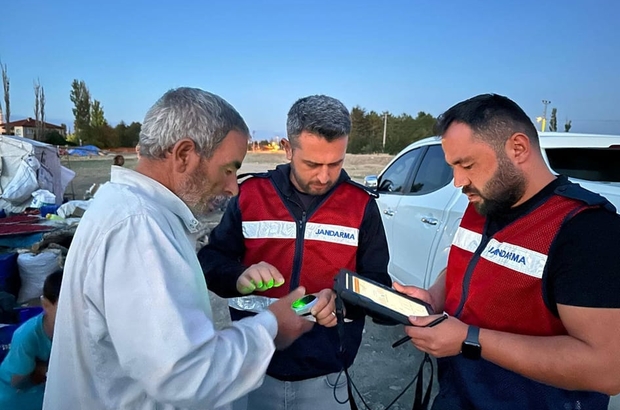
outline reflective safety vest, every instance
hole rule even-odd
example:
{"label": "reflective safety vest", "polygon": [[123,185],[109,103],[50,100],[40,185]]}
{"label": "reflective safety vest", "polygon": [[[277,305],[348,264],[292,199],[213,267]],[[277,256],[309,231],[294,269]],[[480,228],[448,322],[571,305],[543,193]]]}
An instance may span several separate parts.
{"label": "reflective safety vest", "polygon": [[516,220],[489,238],[484,235],[485,218],[477,213],[472,205],[468,206],[452,244],[446,278],[446,312],[459,318],[466,323],[484,328],[519,334],[545,336],[566,334],[566,330],[559,319],[546,306],[544,301],[542,279],[551,245],[563,223],[568,216],[588,207],[585,203],[576,200],[554,195],[534,211]]}
{"label": "reflective safety vest", "polygon": [[327,288],[332,288],[334,278],[342,267],[355,271],[359,235],[359,231],[370,196],[366,191],[346,182],[338,185],[317,207],[311,214],[302,213],[298,220],[287,206],[296,206],[289,201],[284,202],[269,178],[253,177],[243,182],[239,197],[239,205],[242,217],[242,227],[246,250],[242,262],[246,267],[264,260],[277,268],[285,278],[285,285],[254,295],[229,299],[229,305],[235,309],[258,312],[263,310],[271,303],[300,285],[306,287],[306,293],[315,293]]}
{"label": "reflective safety vest", "polygon": [[[466,324],[515,334],[545,336],[562,335],[567,333],[560,319],[552,313],[545,303],[542,278],[546,271],[549,252],[563,223],[574,215],[593,206],[610,206],[605,199],[574,184],[562,185],[543,203],[529,213],[514,221],[490,237],[484,235],[485,218],[479,215],[471,205],[467,208],[451,247],[446,278],[446,312],[461,319]],[[463,408],[516,410],[521,409],[606,409],[610,396],[594,392],[565,390],[534,381],[483,359],[473,360],[457,355],[438,359],[440,391],[434,402],[434,408],[442,409]]]}

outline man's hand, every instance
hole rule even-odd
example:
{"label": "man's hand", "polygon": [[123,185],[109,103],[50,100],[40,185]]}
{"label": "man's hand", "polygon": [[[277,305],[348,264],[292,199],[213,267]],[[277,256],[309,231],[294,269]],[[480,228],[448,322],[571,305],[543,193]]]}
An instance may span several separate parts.
{"label": "man's hand", "polygon": [[299,287],[287,295],[269,306],[269,310],[274,314],[278,323],[278,332],[275,341],[276,349],[281,350],[289,346],[301,335],[311,330],[313,323],[297,315],[291,307],[292,303],[299,299],[305,295],[305,287]]}
{"label": "man's hand", "polygon": [[434,303],[432,295],[426,290],[413,286],[405,286],[398,283],[395,280],[393,283],[393,287],[395,290],[408,296],[416,298],[430,304],[434,312],[437,312],[435,303]]}
{"label": "man's hand", "polygon": [[439,317],[438,314],[426,317],[418,317],[410,316],[409,320],[413,326],[405,326],[405,331],[416,348],[420,350],[428,353],[435,357],[442,357],[453,356],[459,354],[461,350],[462,342],[466,339],[468,326],[454,317],[450,317],[437,325],[432,327],[423,327]]}
{"label": "man's hand", "polygon": [[237,280],[236,288],[239,293],[246,295],[255,291],[265,291],[273,287],[278,287],[285,283],[284,278],[277,268],[266,262],[262,261],[247,268]]}
{"label": "man's hand", "polygon": [[324,289],[316,294],[317,301],[314,307],[312,308],[311,313],[315,318],[318,324],[327,327],[332,327],[337,324],[337,320],[335,312],[335,305],[336,293],[331,289]]}

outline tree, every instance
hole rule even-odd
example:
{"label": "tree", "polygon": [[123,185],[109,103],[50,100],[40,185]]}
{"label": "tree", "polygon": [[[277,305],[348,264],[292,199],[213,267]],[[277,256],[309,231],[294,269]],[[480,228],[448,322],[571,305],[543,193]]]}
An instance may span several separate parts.
{"label": "tree", "polygon": [[354,106],[351,111],[351,116],[352,128],[349,137],[347,151],[351,153],[360,153],[369,143],[372,138],[372,134],[370,128],[365,109],[358,106]]}
{"label": "tree", "polygon": [[44,88],[40,85],[40,81],[38,78],[34,85],[35,103],[34,107],[35,121],[36,130],[35,131],[35,140],[43,140],[45,135],[45,99]]}
{"label": "tree", "polygon": [[93,100],[91,105],[90,124],[90,134],[87,141],[103,148],[117,147],[119,144],[119,134],[107,123],[101,103],[97,100]]}
{"label": "tree", "polygon": [[95,127],[91,129],[90,139],[87,141],[99,147],[104,148],[108,148],[115,147],[119,146],[117,132],[105,122],[102,126]]}
{"label": "tree", "polygon": [[79,139],[75,133],[68,133],[65,139],[69,145],[73,145],[78,146],[80,141],[79,140]]}
{"label": "tree", "polygon": [[44,89],[45,88],[41,87],[40,100],[40,106],[41,126],[41,135],[44,136],[46,135],[46,131],[45,112],[45,94]]}
{"label": "tree", "polygon": [[71,101],[73,102],[74,106],[72,110],[74,115],[74,131],[78,139],[87,140],[88,141],[91,121],[91,98],[90,93],[84,81],[79,81],[75,79],[72,84],[72,88],[70,94]]}
{"label": "tree", "polygon": [[40,90],[41,86],[37,79],[37,81],[35,81],[33,86],[34,90],[35,98],[34,112],[35,116],[35,131],[34,140],[38,140],[40,136],[40,105],[39,107],[40,101]]}
{"label": "tree", "polygon": [[140,137],[141,127],[141,123],[133,121],[129,126],[127,130],[127,138],[123,146],[131,147],[135,147],[139,143]]}
{"label": "tree", "polygon": [[94,100],[91,106],[91,112],[90,119],[91,117],[90,125],[92,128],[96,128],[101,127],[107,123],[104,116],[103,108],[98,100]]}
{"label": "tree", "polygon": [[67,141],[58,131],[54,130],[45,134],[44,141],[45,142],[49,144],[58,145],[67,145]]}
{"label": "tree", "polygon": [[557,108],[553,108],[552,110],[550,119],[549,124],[549,131],[553,132],[557,132]]}
{"label": "tree", "polygon": [[115,127],[115,131],[118,137],[119,146],[124,147],[134,147],[138,144],[139,140],[139,136],[141,128],[141,124],[138,122],[133,122],[128,126],[122,121]]}
{"label": "tree", "polygon": [[[5,109],[4,122],[9,124],[10,120],[10,83],[8,75],[7,68],[6,64],[3,65],[0,60],[0,66],[2,73],[2,78],[4,95]],[[4,131],[8,134],[10,134],[10,129],[8,128]]]}
{"label": "tree", "polygon": [[114,130],[118,138],[120,146],[121,146],[125,147],[124,142],[126,138],[127,126],[124,121],[120,121],[114,128]]}
{"label": "tree", "polygon": [[565,125],[564,124],[565,132],[569,132],[572,126],[572,121],[567,119]]}
{"label": "tree", "polygon": [[[424,112],[419,112],[415,118],[408,114],[404,113],[397,117],[387,112],[380,115],[373,111],[366,113],[364,109],[356,106],[351,111],[352,130],[349,137],[347,152],[352,153],[369,153],[384,152],[395,154],[414,141],[433,135],[433,130],[436,120],[433,116]],[[383,132],[385,121],[387,115],[387,128],[385,149],[383,145]]]}

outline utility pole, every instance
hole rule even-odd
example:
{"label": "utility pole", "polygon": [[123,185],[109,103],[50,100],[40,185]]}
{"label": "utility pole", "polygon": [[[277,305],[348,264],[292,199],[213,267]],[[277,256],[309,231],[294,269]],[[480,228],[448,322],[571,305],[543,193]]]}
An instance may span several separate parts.
{"label": "utility pole", "polygon": [[385,152],[386,137],[387,125],[387,117],[388,115],[386,111],[384,114],[384,122],[383,139],[383,152]]}
{"label": "utility pole", "polygon": [[547,120],[546,116],[547,114],[547,106],[552,102],[548,100],[542,100],[542,102],[544,105],[543,115],[542,122],[542,127],[541,131],[545,133],[545,129]]}

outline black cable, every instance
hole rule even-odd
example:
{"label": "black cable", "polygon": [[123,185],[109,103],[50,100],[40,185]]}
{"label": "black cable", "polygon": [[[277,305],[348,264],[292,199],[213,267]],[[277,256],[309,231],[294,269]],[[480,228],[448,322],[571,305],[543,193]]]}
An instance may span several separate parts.
{"label": "black cable", "polygon": [[[333,387],[333,395],[336,401],[340,404],[344,404],[349,400],[353,401],[350,404],[352,409],[357,410],[357,406],[354,398],[351,392],[351,385],[366,409],[371,410],[370,406],[366,403],[363,397],[354,383],[348,372],[348,370],[344,365],[344,359],[343,361],[343,367]],[[335,302],[338,335],[340,340],[340,353],[342,358],[344,354],[344,347],[342,343],[344,339],[344,304],[341,297],[337,296]],[[348,393],[347,401],[339,401],[336,395],[336,390],[340,376],[344,372],[346,377]],[[385,409],[386,410],[390,408],[411,386],[418,378],[419,374],[423,373],[423,368],[427,360],[428,355],[426,353],[414,378],[403,390]],[[432,362],[429,357],[431,364],[431,375],[434,370]],[[428,389],[432,389],[432,385],[428,385]]]}
{"label": "black cable", "polygon": [[[337,398],[336,391],[340,377],[344,371],[347,383],[350,383],[353,387],[358,396],[367,410],[372,410],[368,404],[365,401],[363,397],[354,383],[347,370],[341,370],[334,384],[333,389],[333,395],[335,400],[340,404],[346,404],[349,399],[341,401]],[[395,404],[407,391],[416,381],[418,377],[418,373],[412,380],[383,410],[387,410]],[[431,375],[434,371],[434,366],[431,359],[429,360],[431,367]],[[426,361],[424,358],[419,366],[424,366]],[[430,389],[433,387],[430,385],[426,388]]]}
{"label": "black cable", "polygon": [[340,401],[337,396],[336,394],[336,390],[338,386],[338,383],[342,374],[344,370],[341,370],[338,375],[333,387],[333,396],[336,402],[340,404],[344,404],[347,403],[348,399],[348,398],[343,401]]}

